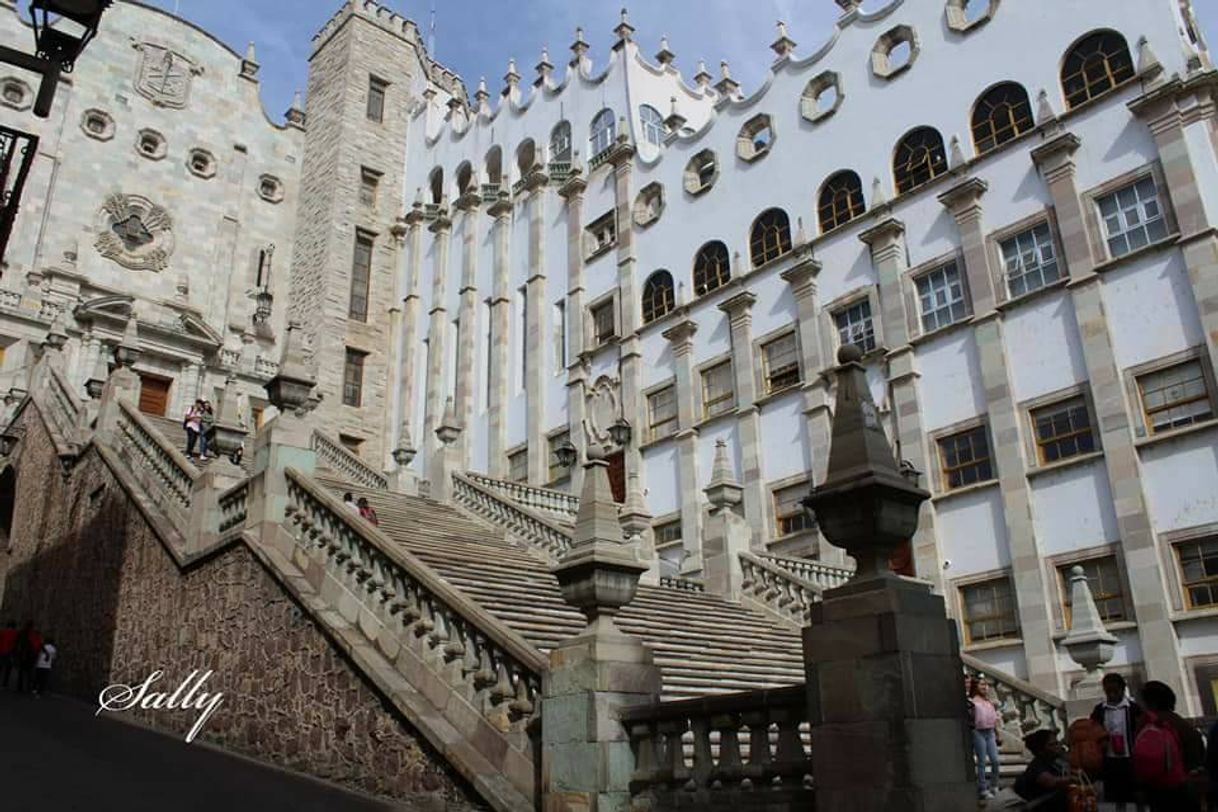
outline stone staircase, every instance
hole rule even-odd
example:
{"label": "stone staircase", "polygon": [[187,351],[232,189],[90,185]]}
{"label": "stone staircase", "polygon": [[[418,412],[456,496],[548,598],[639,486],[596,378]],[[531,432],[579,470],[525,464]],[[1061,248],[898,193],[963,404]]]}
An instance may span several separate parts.
{"label": "stone staircase", "polygon": [[[187,439],[186,431],[180,419],[144,414],[146,421],[161,434],[163,438],[185,454]],[[240,466],[247,474],[252,473],[252,444],[248,435],[244,444],[244,451]],[[214,452],[206,460],[196,457],[192,460],[196,465],[205,467],[208,463],[215,459]]]}
{"label": "stone staircase", "polygon": [[[504,534],[435,501],[356,486],[331,472],[319,473],[317,480],[339,495],[346,492],[368,499],[377,512],[382,531],[493,616],[501,620],[543,653],[585,627],[583,616],[564,602],[544,551],[506,539]],[[663,675],[665,701],[796,684],[803,680],[802,650],[798,631],[763,614],[711,594],[659,586],[640,586],[636,599],[619,614],[619,626],[643,639],[653,652]]]}

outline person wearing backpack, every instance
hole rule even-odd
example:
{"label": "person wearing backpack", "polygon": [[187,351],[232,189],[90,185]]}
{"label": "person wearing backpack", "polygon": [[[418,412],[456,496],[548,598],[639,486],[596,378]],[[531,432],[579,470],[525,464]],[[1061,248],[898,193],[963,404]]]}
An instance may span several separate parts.
{"label": "person wearing backpack", "polygon": [[1115,812],[1125,812],[1128,803],[1135,803],[1138,812],[1142,812],[1144,807],[1136,801],[1136,790],[1131,751],[1135,733],[1141,724],[1143,713],[1142,708],[1128,696],[1126,681],[1120,674],[1113,672],[1103,676],[1102,685],[1106,701],[1097,704],[1091,714],[1091,719],[1104,727],[1108,735],[1104,751],[1101,775],[1104,801],[1115,804]]}
{"label": "person wearing backpack", "polygon": [[1200,812],[1200,802],[1190,783],[1189,776],[1204,767],[1205,746],[1200,734],[1175,713],[1176,696],[1170,687],[1160,681],[1149,681],[1142,687],[1141,697],[1145,712],[1134,742],[1132,759],[1136,781],[1152,812]]}

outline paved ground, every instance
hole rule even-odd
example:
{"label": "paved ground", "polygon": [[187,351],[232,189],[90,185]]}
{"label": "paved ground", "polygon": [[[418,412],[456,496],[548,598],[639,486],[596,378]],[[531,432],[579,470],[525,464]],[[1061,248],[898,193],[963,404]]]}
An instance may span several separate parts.
{"label": "paved ground", "polygon": [[353,796],[329,787],[125,723],[93,715],[93,708],[74,700],[53,696],[37,699],[0,690],[0,808],[6,812],[164,812],[246,812],[386,812],[394,807]]}

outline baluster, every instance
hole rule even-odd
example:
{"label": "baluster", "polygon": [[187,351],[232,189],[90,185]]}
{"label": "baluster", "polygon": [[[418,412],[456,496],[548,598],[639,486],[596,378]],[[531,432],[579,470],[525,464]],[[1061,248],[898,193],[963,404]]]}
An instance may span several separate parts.
{"label": "baluster", "polygon": [[742,770],[745,777],[742,782],[742,786],[750,787],[763,785],[771,762],[769,738],[769,722],[767,714],[763,711],[749,711],[742,714],[741,721],[749,730],[749,746],[748,761]]}
{"label": "baluster", "polygon": [[530,693],[527,676],[521,672],[517,672],[515,697],[509,704],[512,721],[523,720],[531,717],[534,711],[534,705]]}
{"label": "baluster", "polygon": [[706,717],[700,716],[692,719],[691,724],[693,735],[693,762],[689,789],[705,788],[709,783],[709,778],[714,768],[710,737],[710,722]]}
{"label": "baluster", "polygon": [[732,786],[739,782],[743,774],[742,770],[743,764],[739,739],[740,720],[738,714],[725,714],[711,717],[710,724],[713,729],[719,731],[719,759],[718,764],[712,773],[712,787],[719,788],[723,785]]}
{"label": "baluster", "polygon": [[800,718],[797,714],[786,708],[778,708],[771,713],[771,717],[778,725],[778,734],[776,746],[773,772],[782,782],[784,786],[793,787],[799,786],[804,776],[809,770],[807,758],[799,732]]}
{"label": "baluster", "polygon": [[631,789],[636,794],[660,780],[660,766],[657,737],[654,725],[646,720],[628,723],[628,733],[635,758],[635,767],[631,781]]}

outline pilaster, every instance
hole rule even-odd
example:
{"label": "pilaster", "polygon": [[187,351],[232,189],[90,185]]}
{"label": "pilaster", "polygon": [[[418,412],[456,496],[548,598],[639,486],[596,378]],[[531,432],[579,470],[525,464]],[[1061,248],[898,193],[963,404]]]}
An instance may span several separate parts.
{"label": "pilaster", "polygon": [[718,307],[728,315],[731,339],[733,368],[737,402],[737,435],[742,454],[743,496],[744,515],[752,529],[752,547],[764,548],[771,535],[769,525],[765,520],[765,489],[760,470],[760,441],[759,408],[756,404],[755,362],[752,342],[751,309],[756,300],[756,295],[748,291],[742,291],[721,303]]}
{"label": "pilaster", "polygon": [[[586,447],[587,440],[584,436],[584,426],[587,370],[583,362],[585,305],[586,295],[584,284],[584,257],[582,248],[583,216],[583,196],[586,189],[586,182],[577,170],[560,189],[559,194],[565,199],[567,208],[567,252],[568,290],[566,298],[566,341],[568,353],[567,384],[568,421],[571,442],[577,449]],[[583,469],[580,465],[571,468],[571,490],[578,493],[582,485]]]}
{"label": "pilaster", "polygon": [[[641,343],[637,332],[641,323],[641,302],[636,290],[636,263],[633,207],[633,159],[636,153],[635,147],[626,140],[624,130],[619,135],[619,140],[606,159],[614,166],[618,275],[618,306],[621,342],[619,346],[622,416],[635,427],[642,427],[646,422],[642,391],[642,364]],[[627,478],[635,476],[641,488],[646,488],[640,445],[643,433],[636,431],[624,449],[624,460]]]}
{"label": "pilaster", "polygon": [[430,468],[431,459],[439,453],[439,445],[435,438],[435,430],[441,417],[447,392],[446,364],[447,360],[446,344],[448,320],[446,304],[449,248],[451,239],[451,224],[446,211],[442,210],[429,228],[434,235],[434,262],[432,272],[432,291],[428,322],[428,341],[427,396],[425,406],[423,444]]}
{"label": "pilaster", "polygon": [[510,343],[509,246],[512,212],[512,205],[505,192],[500,192],[500,198],[487,210],[495,220],[492,293],[488,302],[491,313],[491,329],[488,405],[488,474],[501,478],[506,475],[506,414],[508,391],[508,360]]}
{"label": "pilaster", "polygon": [[[477,204],[472,197],[467,195],[457,202],[464,212],[462,277],[461,281],[455,398],[456,417],[458,425],[467,428],[472,425],[473,411],[473,394],[476,389],[475,350],[477,317],[477,260],[479,241],[479,221]],[[470,433],[467,429],[461,433],[456,452],[461,470],[468,470],[470,466]]]}
{"label": "pilaster", "polygon": [[525,380],[527,419],[528,474],[529,482],[540,486],[548,481],[548,448],[546,437],[545,377],[547,373],[546,350],[551,344],[547,341],[548,308],[546,300],[545,221],[546,186],[532,181],[536,174],[532,174],[526,205],[529,210],[529,238],[528,255],[529,269],[526,284],[527,313],[526,338],[527,367]]}
{"label": "pilaster", "polygon": [[683,544],[687,565],[701,570],[702,506],[699,496],[697,446],[698,432],[694,427],[695,417],[693,408],[694,400],[693,338],[697,330],[697,324],[689,319],[678,323],[664,331],[663,336],[671,343],[676,373],[676,392],[678,407],[678,430],[675,438],[677,446],[681,502],[680,509]]}
{"label": "pilaster", "polygon": [[407,267],[407,282],[402,303],[403,335],[403,344],[399,398],[400,425],[415,426],[415,405],[417,378],[418,333],[420,320],[421,298],[419,294],[422,260],[422,205],[418,202],[406,216],[405,220],[408,230],[406,235],[408,260]]}

